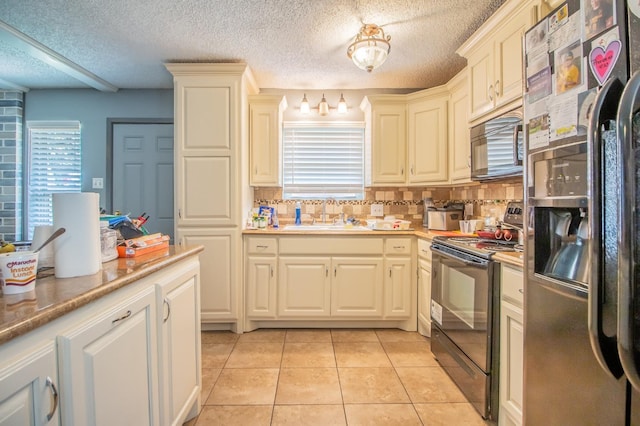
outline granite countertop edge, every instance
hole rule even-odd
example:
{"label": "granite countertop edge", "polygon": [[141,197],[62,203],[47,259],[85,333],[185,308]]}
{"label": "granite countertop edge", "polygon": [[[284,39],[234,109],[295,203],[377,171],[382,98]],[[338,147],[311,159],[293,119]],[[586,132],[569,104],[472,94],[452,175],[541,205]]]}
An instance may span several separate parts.
{"label": "granite countertop edge", "polygon": [[70,278],[57,278],[53,275],[42,278],[37,277],[35,291],[14,295],[0,295],[0,345],[29,332],[134,282],[189,257],[197,254],[205,249],[202,245],[188,247],[172,246],[167,249],[144,255],[139,258],[119,258],[102,264],[102,270],[96,274]]}

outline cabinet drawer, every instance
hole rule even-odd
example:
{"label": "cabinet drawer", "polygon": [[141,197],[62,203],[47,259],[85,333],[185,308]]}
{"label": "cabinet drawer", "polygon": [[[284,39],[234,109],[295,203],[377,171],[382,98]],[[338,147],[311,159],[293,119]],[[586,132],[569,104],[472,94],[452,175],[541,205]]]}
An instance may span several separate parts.
{"label": "cabinet drawer", "polygon": [[279,241],[280,247],[280,254],[293,254],[300,255],[311,254],[350,255],[354,254],[361,255],[381,255],[383,251],[383,242],[382,238],[357,237],[335,237],[313,236],[311,237],[281,237]]}
{"label": "cabinet drawer", "polygon": [[509,266],[510,265],[501,264],[502,298],[510,301],[521,307],[523,304],[523,295],[524,291],[523,272],[521,269]]}
{"label": "cabinet drawer", "polygon": [[417,240],[418,250],[418,256],[427,260],[431,261],[431,251],[430,247],[431,245],[431,241],[429,240],[423,239],[419,239]]}
{"label": "cabinet drawer", "polygon": [[385,242],[385,255],[394,254],[411,255],[412,238],[387,238]]}
{"label": "cabinet drawer", "polygon": [[278,246],[276,238],[256,237],[247,237],[247,252],[250,254],[266,254],[273,255],[277,254],[277,248]]}

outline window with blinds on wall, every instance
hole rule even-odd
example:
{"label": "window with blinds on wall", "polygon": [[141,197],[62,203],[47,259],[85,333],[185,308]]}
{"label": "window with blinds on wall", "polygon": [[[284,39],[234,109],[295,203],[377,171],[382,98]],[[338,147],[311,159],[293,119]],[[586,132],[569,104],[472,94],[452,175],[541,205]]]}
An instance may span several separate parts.
{"label": "window with blinds on wall", "polygon": [[27,123],[26,169],[24,174],[27,178],[25,201],[26,230],[28,239],[32,238],[34,226],[52,225],[52,194],[66,192],[81,192],[81,127],[79,122],[38,122],[32,121]]}
{"label": "window with blinds on wall", "polygon": [[323,199],[329,197],[337,199],[364,199],[364,124],[340,122],[317,123],[285,122],[283,126],[283,199]]}

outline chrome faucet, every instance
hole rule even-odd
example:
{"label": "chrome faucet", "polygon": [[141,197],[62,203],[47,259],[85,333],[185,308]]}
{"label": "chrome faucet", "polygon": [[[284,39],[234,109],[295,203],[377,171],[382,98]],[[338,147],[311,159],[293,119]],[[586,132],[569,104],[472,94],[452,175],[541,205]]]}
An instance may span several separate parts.
{"label": "chrome faucet", "polygon": [[328,197],[324,199],[322,205],[322,223],[324,224],[328,223],[326,221],[326,203],[331,200],[335,203],[336,203],[336,199],[332,197]]}

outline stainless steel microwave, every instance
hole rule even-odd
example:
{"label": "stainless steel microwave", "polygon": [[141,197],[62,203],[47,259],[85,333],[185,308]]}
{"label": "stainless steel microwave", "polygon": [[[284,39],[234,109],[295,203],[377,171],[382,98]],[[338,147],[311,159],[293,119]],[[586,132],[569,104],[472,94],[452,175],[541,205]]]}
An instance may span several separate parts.
{"label": "stainless steel microwave", "polygon": [[524,153],[523,117],[521,107],[471,128],[470,134],[471,142],[471,180],[484,181],[508,177],[521,176]]}

